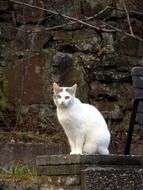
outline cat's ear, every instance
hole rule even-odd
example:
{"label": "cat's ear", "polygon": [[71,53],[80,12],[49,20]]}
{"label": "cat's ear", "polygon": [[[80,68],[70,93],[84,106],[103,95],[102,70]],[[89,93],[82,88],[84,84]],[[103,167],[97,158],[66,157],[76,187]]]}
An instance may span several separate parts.
{"label": "cat's ear", "polygon": [[71,87],[70,91],[71,89],[72,94],[75,94],[76,93],[77,85],[78,84],[75,84]]}
{"label": "cat's ear", "polygon": [[60,87],[57,83],[53,83],[53,90],[54,94],[58,93],[60,88]]}

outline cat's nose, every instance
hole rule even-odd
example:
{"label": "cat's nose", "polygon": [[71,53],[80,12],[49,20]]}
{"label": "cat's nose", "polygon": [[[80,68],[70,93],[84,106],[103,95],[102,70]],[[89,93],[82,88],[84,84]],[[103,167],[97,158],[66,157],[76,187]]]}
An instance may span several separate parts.
{"label": "cat's nose", "polygon": [[64,101],[61,101],[61,105],[64,105]]}

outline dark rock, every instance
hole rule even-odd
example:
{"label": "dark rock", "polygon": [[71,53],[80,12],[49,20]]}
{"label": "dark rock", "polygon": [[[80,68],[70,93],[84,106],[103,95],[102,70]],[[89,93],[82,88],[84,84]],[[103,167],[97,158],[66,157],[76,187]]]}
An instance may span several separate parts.
{"label": "dark rock", "polygon": [[4,11],[8,9],[9,6],[8,1],[9,0],[1,0],[0,3],[0,11]]}
{"label": "dark rock", "polygon": [[119,46],[121,54],[131,56],[135,56],[142,57],[143,55],[143,47],[142,42],[139,41],[135,39],[128,38],[124,38],[121,42],[120,40]]}
{"label": "dark rock", "polygon": [[60,69],[66,69],[73,65],[73,61],[72,54],[66,53],[62,53],[58,52],[54,55],[53,60],[53,65],[54,67],[58,67]]}

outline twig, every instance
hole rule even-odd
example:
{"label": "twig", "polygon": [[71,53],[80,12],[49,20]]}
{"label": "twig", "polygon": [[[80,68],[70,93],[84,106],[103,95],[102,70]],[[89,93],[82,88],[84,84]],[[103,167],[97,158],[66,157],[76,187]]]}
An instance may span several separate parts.
{"label": "twig", "polygon": [[100,22],[104,24],[118,32],[124,34],[124,35],[138,40],[142,42],[143,42],[143,39],[138,36],[132,35],[131,34],[124,31],[120,29],[105,22],[100,20]]}
{"label": "twig", "polygon": [[[57,29],[65,27],[65,26],[77,24],[77,22],[73,21],[69,22],[68,23],[55,26],[54,26],[47,28],[42,28],[42,31],[54,30]],[[102,10],[100,11],[96,14],[90,17],[88,17],[84,20],[87,21],[88,21],[93,19],[97,17],[103,13],[108,9],[113,9],[111,7],[107,6]],[[17,30],[29,33],[30,31],[29,30],[25,31],[21,29],[17,28],[15,29]],[[41,32],[41,29],[37,29],[34,31],[31,32],[33,33]],[[110,32],[114,32],[114,30],[110,30]],[[46,19],[44,18],[39,21]],[[11,28],[13,27],[7,26]]]}
{"label": "twig", "polygon": [[[132,10],[128,10],[128,13],[132,13],[140,15],[143,15],[143,12],[140,12]],[[115,7],[110,7],[113,9],[115,9],[121,11],[126,11],[124,9]]]}
{"label": "twig", "polygon": [[129,27],[131,35],[134,36],[133,30],[131,24],[129,14],[124,0],[122,0],[124,9],[126,13]]}
{"label": "twig", "polygon": [[113,7],[107,6],[105,8],[100,11],[96,14],[90,17],[87,17],[86,20],[87,21],[97,17],[103,13],[107,10],[109,9],[113,9]]}

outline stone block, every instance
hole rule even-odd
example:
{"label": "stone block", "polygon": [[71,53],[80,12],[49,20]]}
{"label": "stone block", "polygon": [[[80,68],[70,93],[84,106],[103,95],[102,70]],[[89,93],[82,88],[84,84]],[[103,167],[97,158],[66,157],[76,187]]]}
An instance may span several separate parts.
{"label": "stone block", "polygon": [[46,144],[40,143],[42,144],[36,143],[16,143],[18,144],[10,143],[4,143],[6,144],[0,143],[0,167],[10,166],[14,164],[23,164],[29,167],[35,167],[36,163],[36,156],[39,156],[44,154],[45,153],[51,155],[56,153],[57,154],[61,154],[63,153],[63,149],[62,145],[58,144],[59,145],[51,144]]}
{"label": "stone block", "polygon": [[80,184],[80,176],[78,175],[68,175],[52,176],[42,176],[44,175],[40,176],[38,180],[39,180],[40,184],[44,184],[55,185],[69,186],[78,185]]}
{"label": "stone block", "polygon": [[69,175],[73,174],[71,175],[79,174],[81,170],[81,166],[80,165],[76,165],[76,164],[74,165],[62,165],[46,166],[37,166],[38,174],[40,176],[44,175],[44,176],[48,175],[46,176],[62,175]]}

